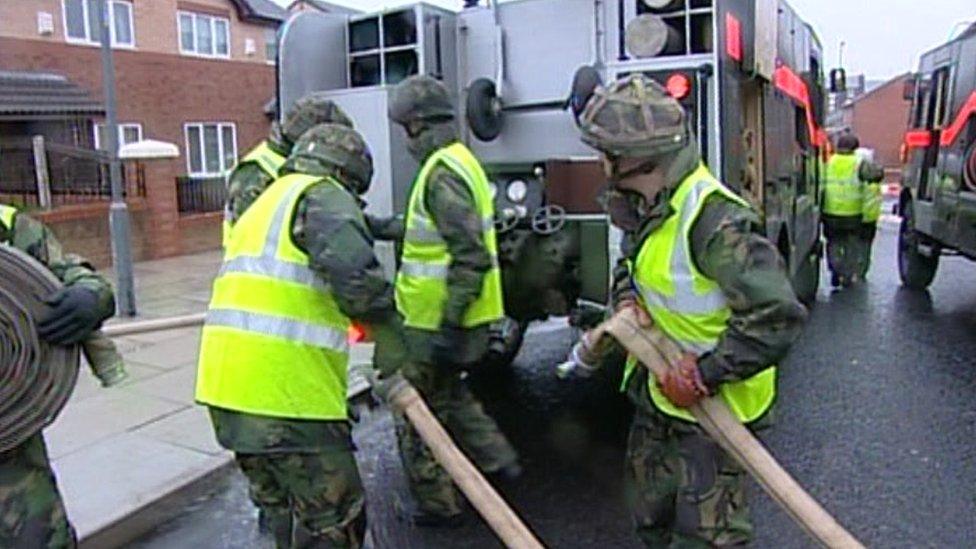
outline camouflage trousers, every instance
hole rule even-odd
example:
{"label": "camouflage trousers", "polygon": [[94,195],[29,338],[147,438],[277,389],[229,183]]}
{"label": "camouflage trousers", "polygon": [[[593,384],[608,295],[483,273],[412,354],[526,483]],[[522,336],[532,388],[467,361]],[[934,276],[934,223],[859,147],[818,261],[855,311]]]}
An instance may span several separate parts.
{"label": "camouflage trousers", "polygon": [[[517,453],[494,421],[484,410],[456,369],[438,367],[428,364],[414,364],[405,368],[403,373],[420,392],[428,406],[459,446],[481,471],[488,473],[497,472],[517,462]],[[449,476],[437,463],[433,455],[413,428],[402,415],[396,414],[396,424],[401,456],[408,478],[412,495],[421,512],[443,517],[457,515],[463,510],[461,497]]]}
{"label": "camouflage trousers", "polygon": [[738,547],[746,545],[753,537],[744,485],[744,472],[736,463],[696,426],[669,419],[662,415],[638,410],[630,430],[626,459],[626,485],[638,535],[646,547],[661,548]]}
{"label": "camouflage trousers", "polygon": [[867,272],[867,266],[870,256],[870,249],[862,236],[862,230],[859,217],[851,220],[843,218],[829,218],[824,220],[824,230],[827,243],[827,255],[828,265],[834,276],[843,279],[848,279],[854,275],[862,275]]}
{"label": "camouflage trousers", "polygon": [[304,548],[358,548],[362,546],[366,527],[366,519],[363,488],[353,453],[347,449],[316,453],[298,453],[236,454],[236,462],[249,481],[251,498],[265,515],[279,549]]}
{"label": "camouflage trousers", "polygon": [[39,432],[20,446],[0,455],[0,547],[6,549],[71,548],[76,546],[75,532],[68,521],[65,510],[48,457],[43,437]]}
{"label": "camouflage trousers", "polygon": [[865,278],[870,268],[871,262],[873,244],[877,231],[877,225],[874,223],[862,223],[859,235],[861,242],[861,247],[862,253],[858,273],[861,278]]}

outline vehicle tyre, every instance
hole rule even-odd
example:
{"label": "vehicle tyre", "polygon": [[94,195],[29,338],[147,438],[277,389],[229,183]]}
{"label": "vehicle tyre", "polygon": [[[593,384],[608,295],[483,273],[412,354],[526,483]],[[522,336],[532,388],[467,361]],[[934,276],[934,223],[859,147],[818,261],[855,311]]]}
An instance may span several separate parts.
{"label": "vehicle tyre", "polygon": [[497,90],[494,82],[486,78],[479,78],[471,83],[469,87],[466,102],[466,118],[469,126],[476,137],[481,141],[490,142],[497,138],[503,127],[503,122],[500,99],[497,94]]}
{"label": "vehicle tyre", "polygon": [[524,336],[528,326],[528,322],[521,322],[507,317],[492,325],[490,334],[489,349],[484,363],[490,367],[508,367],[514,361],[520,350],[524,340]]}
{"label": "vehicle tyre", "polygon": [[792,283],[797,296],[804,305],[810,306],[816,301],[816,297],[819,287],[821,268],[821,255],[816,251],[812,251],[802,261],[793,277]]}
{"label": "vehicle tyre", "polygon": [[913,208],[910,203],[903,208],[903,216],[899,232],[898,258],[899,274],[903,285],[913,290],[924,290],[930,285],[936,274],[939,259],[937,253],[932,257],[925,256],[919,251],[918,247],[920,236],[914,229]]}

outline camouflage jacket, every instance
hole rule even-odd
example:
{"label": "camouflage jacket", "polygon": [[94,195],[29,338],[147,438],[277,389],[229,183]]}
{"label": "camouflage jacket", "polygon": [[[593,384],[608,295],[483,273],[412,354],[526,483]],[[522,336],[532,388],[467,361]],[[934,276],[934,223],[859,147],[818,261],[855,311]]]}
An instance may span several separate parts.
{"label": "camouflage jacket", "polygon": [[[714,391],[719,384],[745,379],[782,360],[799,334],[808,313],[795,295],[784,263],[777,249],[759,232],[762,226],[757,212],[714,194],[707,200],[691,232],[690,243],[693,260],[702,274],[716,282],[724,293],[732,313],[727,329],[714,350],[698,359],[704,383]],[[648,217],[635,237],[635,242],[642,242],[674,213],[669,203],[671,193],[685,176],[676,174],[671,183],[660,194]],[[631,394],[649,405],[645,384],[635,387],[632,379]],[[616,300],[626,298],[627,294],[617,287]],[[634,260],[640,249],[637,245],[630,251]],[[634,376],[646,380],[646,376]]]}
{"label": "camouflage jacket", "polygon": [[67,286],[82,286],[90,289],[98,295],[99,313],[104,318],[110,318],[114,313],[115,307],[114,294],[110,283],[95,271],[92,265],[78,255],[64,253],[61,245],[53,233],[47,226],[24,213],[18,213],[14,218],[13,227],[6,227],[0,224],[0,241],[27,253],[50,269],[53,274]]}
{"label": "camouflage jacket", "polygon": [[[275,179],[270,176],[255,162],[243,162],[235,166],[228,179],[228,192],[227,205],[233,221],[238,219]],[[289,149],[272,138],[266,141],[271,149],[280,154],[287,156]]]}
{"label": "camouflage jacket", "polygon": [[[351,193],[327,184],[319,184],[310,188],[297,204],[291,227],[293,242],[309,255],[312,269],[329,284],[341,310],[352,319],[370,326],[378,351],[385,355],[374,358],[378,369],[388,372],[398,367],[404,347],[401,337],[399,318],[395,311],[393,289],[373,251],[373,242],[361,209],[362,203]],[[317,452],[351,448],[350,425],[344,421],[313,421],[276,419],[211,408],[211,415],[218,440],[225,448],[241,453],[288,452]]]}

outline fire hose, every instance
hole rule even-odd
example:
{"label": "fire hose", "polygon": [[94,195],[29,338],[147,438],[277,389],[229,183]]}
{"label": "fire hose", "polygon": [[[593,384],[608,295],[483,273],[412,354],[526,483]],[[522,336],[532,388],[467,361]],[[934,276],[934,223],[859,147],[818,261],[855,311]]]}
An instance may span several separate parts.
{"label": "fire hose", "polygon": [[42,265],[27,254],[8,246],[0,246],[0,324],[0,453],[15,448],[53,422],[65,405],[74,389],[78,374],[80,357],[79,346],[53,346],[39,340],[35,327],[35,320],[48,309],[41,299],[61,288],[61,283]]}
{"label": "fire hose", "polygon": [[[743,467],[773,499],[812,538],[824,546],[831,548],[863,548],[862,544],[848,532],[786,472],[751,432],[736,419],[720,396],[704,400],[689,409],[704,431]],[[598,342],[605,336],[612,336],[656,376],[662,376],[679,361],[684,352],[659,329],[642,327],[637,319],[633,310],[625,309],[593,330],[588,337],[591,342]]]}

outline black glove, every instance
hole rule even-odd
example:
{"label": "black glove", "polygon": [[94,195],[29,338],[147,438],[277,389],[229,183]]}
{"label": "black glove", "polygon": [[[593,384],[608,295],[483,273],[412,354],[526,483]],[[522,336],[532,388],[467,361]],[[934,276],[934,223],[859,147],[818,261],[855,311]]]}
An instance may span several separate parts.
{"label": "black glove", "polygon": [[46,341],[55,345],[70,345],[78,343],[91,333],[98,328],[103,319],[99,313],[98,295],[95,291],[81,286],[72,286],[60,290],[44,299],[44,302],[52,308],[38,323],[37,328],[39,336]]}
{"label": "black glove", "polygon": [[431,356],[432,362],[437,365],[454,366],[462,364],[462,358],[465,349],[463,347],[465,339],[464,329],[459,326],[451,324],[442,324],[441,328],[434,336],[432,341]]}

